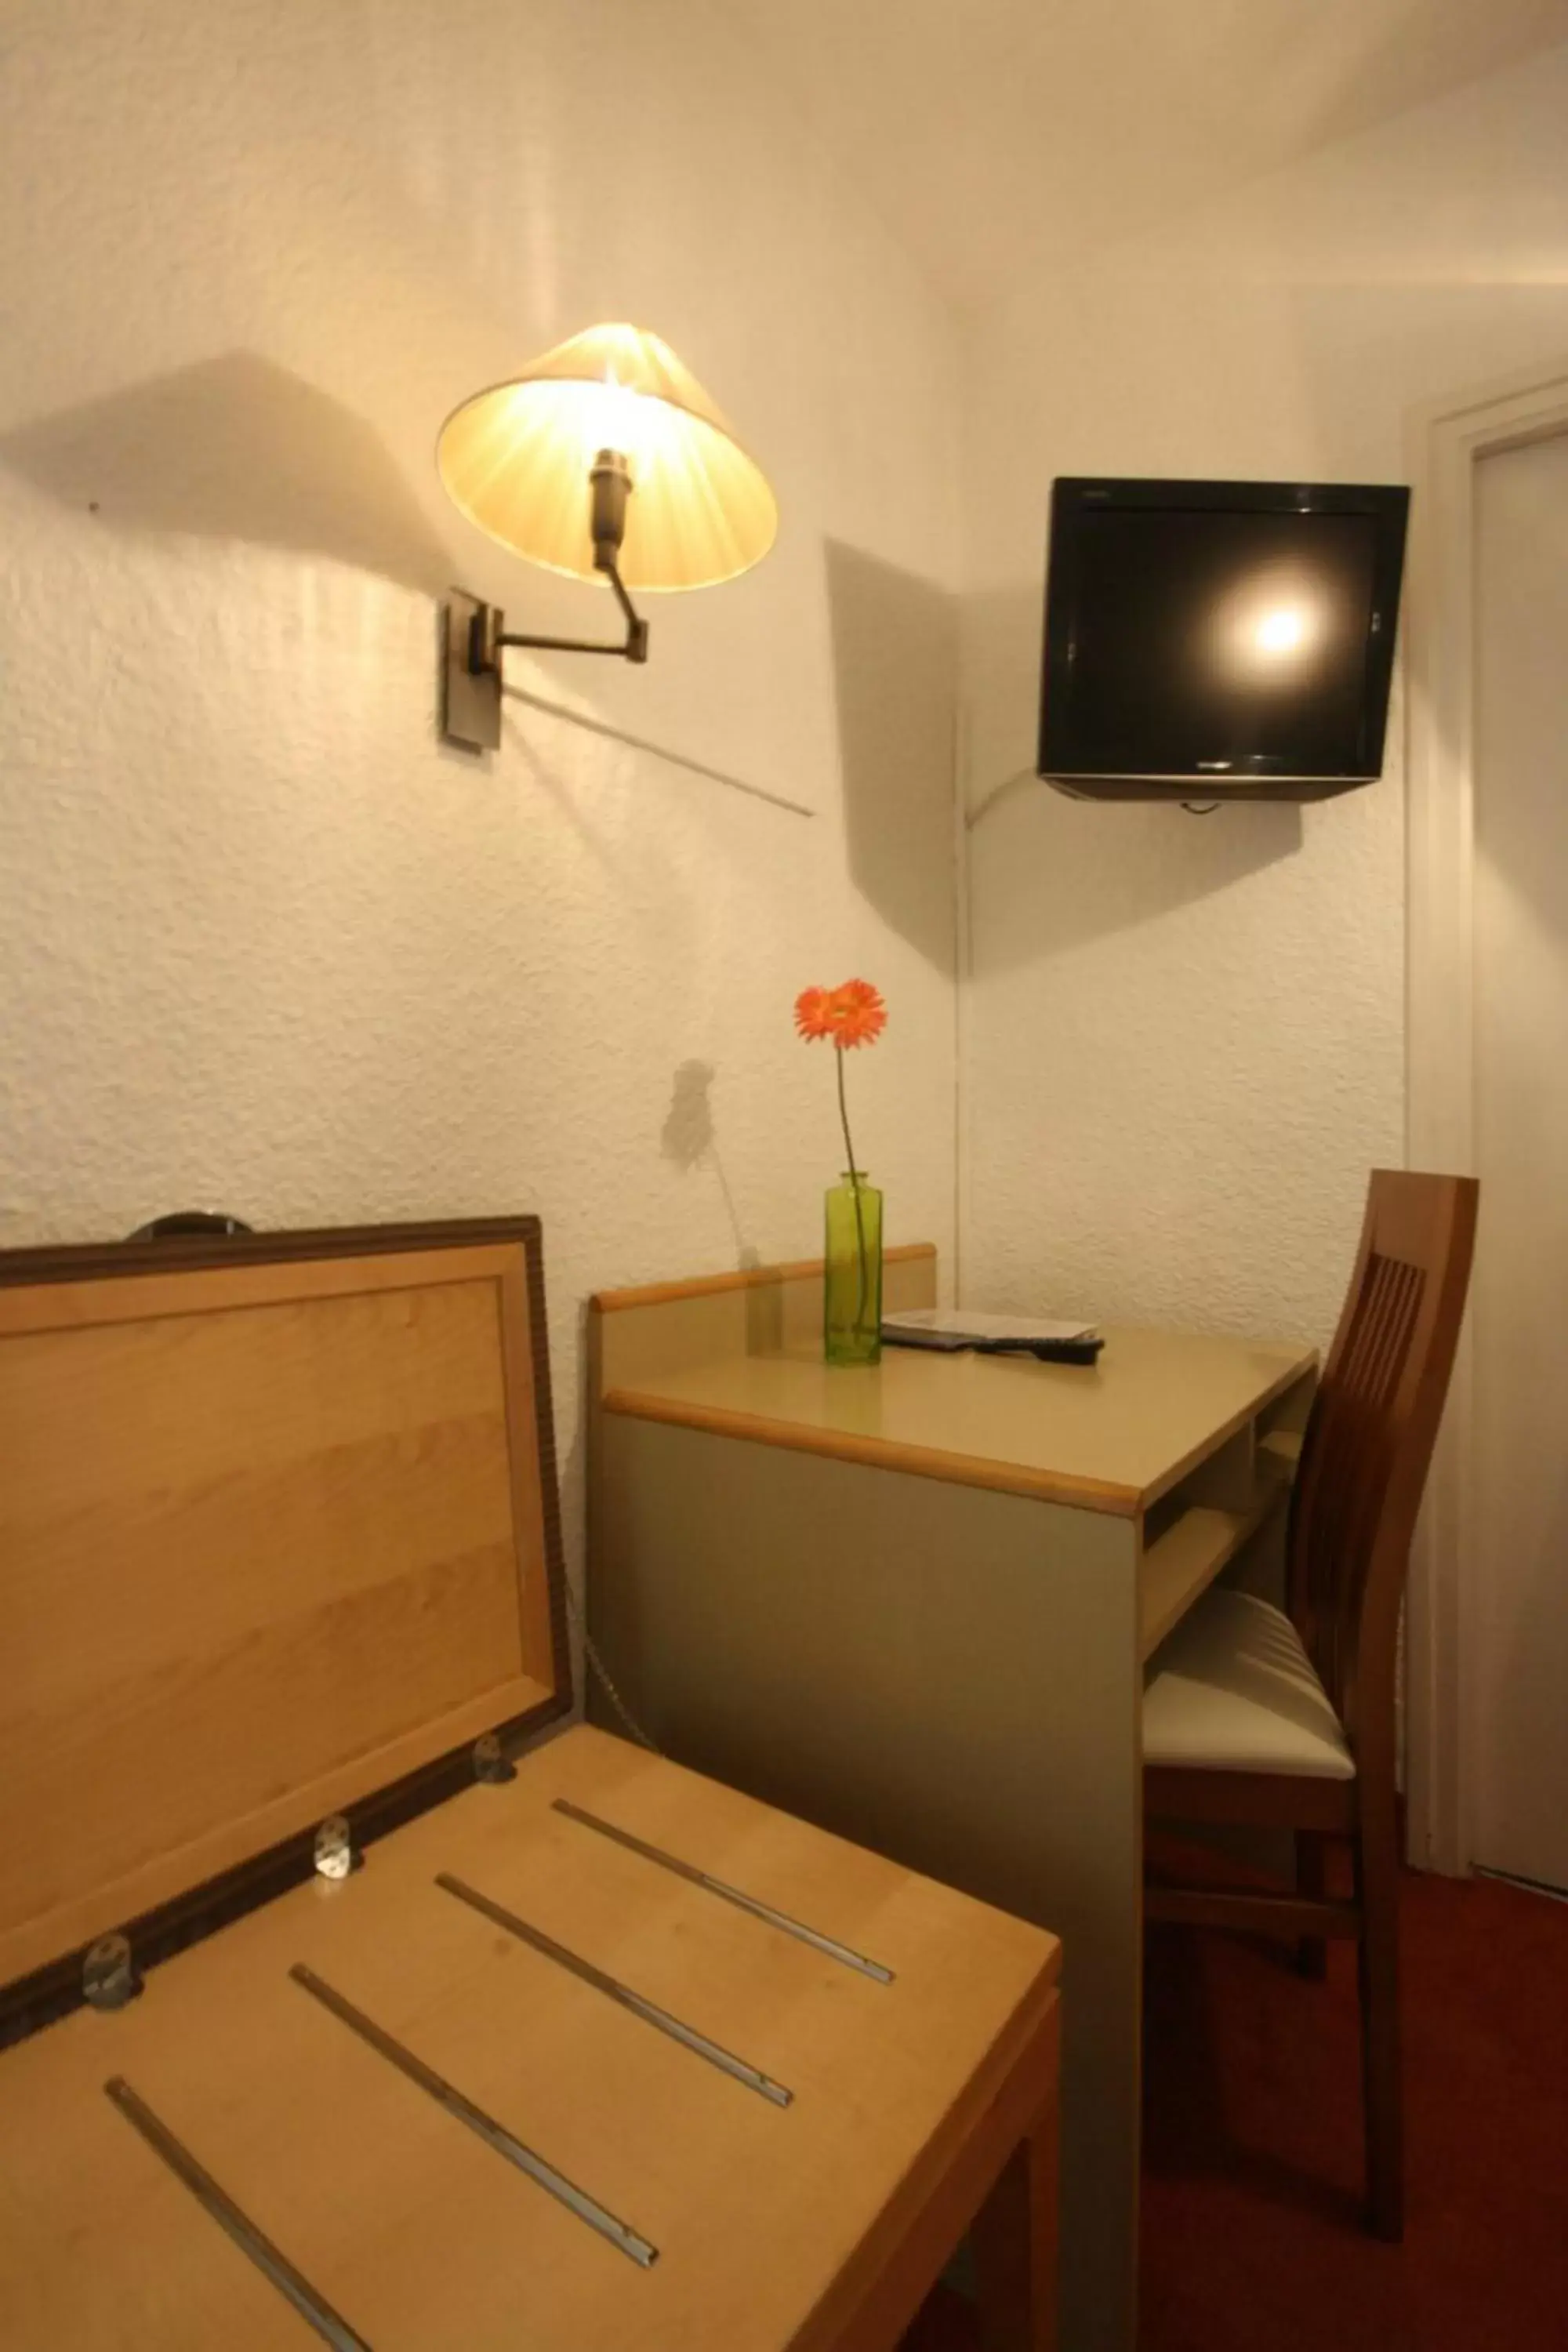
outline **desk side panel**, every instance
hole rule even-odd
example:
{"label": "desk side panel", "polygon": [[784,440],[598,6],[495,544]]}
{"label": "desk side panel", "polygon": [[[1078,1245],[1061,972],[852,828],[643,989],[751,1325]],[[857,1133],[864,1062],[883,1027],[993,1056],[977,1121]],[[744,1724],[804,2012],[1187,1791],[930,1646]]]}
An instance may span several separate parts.
{"label": "desk side panel", "polygon": [[1142,1845],[1136,1535],[1132,1521],[620,1416],[599,1417],[590,1588],[591,1622],[611,1674],[650,1733],[679,1759],[1050,1928],[1064,1941],[1062,2341],[1088,2352],[1130,2352],[1135,2316]]}

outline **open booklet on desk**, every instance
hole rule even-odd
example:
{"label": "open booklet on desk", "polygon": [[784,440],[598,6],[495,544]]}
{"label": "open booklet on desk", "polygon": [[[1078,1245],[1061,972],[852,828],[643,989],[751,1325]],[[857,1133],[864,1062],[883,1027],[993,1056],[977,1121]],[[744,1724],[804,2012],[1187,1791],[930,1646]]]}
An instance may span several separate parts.
{"label": "open booklet on desk", "polygon": [[951,1352],[971,1349],[982,1352],[1026,1352],[1048,1360],[1093,1364],[1104,1342],[1092,1323],[1033,1317],[1022,1317],[969,1309],[930,1307],[884,1317],[882,1337],[886,1343]]}

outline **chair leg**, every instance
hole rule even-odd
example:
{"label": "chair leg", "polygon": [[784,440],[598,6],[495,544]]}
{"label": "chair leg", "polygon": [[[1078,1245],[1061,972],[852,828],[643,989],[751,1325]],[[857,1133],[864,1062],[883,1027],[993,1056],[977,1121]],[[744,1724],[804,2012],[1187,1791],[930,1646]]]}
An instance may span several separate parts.
{"label": "chair leg", "polygon": [[1363,1821],[1356,1843],[1356,1878],[1363,1916],[1359,1966],[1369,2226],[1377,2237],[1396,2242],[1402,2237],[1404,2222],[1403,2137],[1403,2094],[1398,2003],[1398,1851],[1395,1822],[1391,1809],[1386,1822]]}
{"label": "chair leg", "polygon": [[[1297,1890],[1304,1896],[1320,1900],[1326,1893],[1326,1846],[1321,1834],[1299,1829],[1295,1833],[1296,1872]],[[1327,1941],[1324,1937],[1309,1936],[1298,1939],[1296,1953],[1297,1970],[1304,1979],[1321,1979],[1327,1976]]]}

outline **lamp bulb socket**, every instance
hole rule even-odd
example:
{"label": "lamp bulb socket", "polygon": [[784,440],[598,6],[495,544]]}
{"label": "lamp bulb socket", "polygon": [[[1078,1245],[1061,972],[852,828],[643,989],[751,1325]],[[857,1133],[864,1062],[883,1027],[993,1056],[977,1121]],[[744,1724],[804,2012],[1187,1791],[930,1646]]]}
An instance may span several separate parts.
{"label": "lamp bulb socket", "polygon": [[602,570],[613,564],[624,541],[627,499],[633,487],[629,463],[623,453],[605,447],[597,453],[590,472],[592,490],[591,530],[596,567]]}

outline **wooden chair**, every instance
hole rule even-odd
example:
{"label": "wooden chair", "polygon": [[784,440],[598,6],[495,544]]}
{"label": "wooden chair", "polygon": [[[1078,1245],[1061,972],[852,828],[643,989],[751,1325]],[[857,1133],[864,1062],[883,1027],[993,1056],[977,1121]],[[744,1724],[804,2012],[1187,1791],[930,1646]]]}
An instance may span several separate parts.
{"label": "wooden chair", "polygon": [[[1395,1675],[1400,1606],[1410,1542],[1453,1363],[1472,1258],[1479,1189],[1474,1179],[1380,1171],[1372,1175],[1361,1244],[1344,1308],[1302,1442],[1287,1527],[1288,1614],[1247,1593],[1217,1588],[1204,1597],[1151,1661],[1144,1701],[1144,1797],[1148,1821],[1286,1826],[1297,1833],[1297,1888],[1290,1894],[1149,1885],[1147,1918],[1278,1934],[1297,1941],[1304,1973],[1322,1973],[1326,1936],[1358,1939],[1369,2222],[1378,2236],[1397,2240],[1403,2229],[1402,2098],[1398,2033]],[[1325,1841],[1348,1840],[1354,1863],[1351,1898],[1330,1897],[1324,1876]]]}

